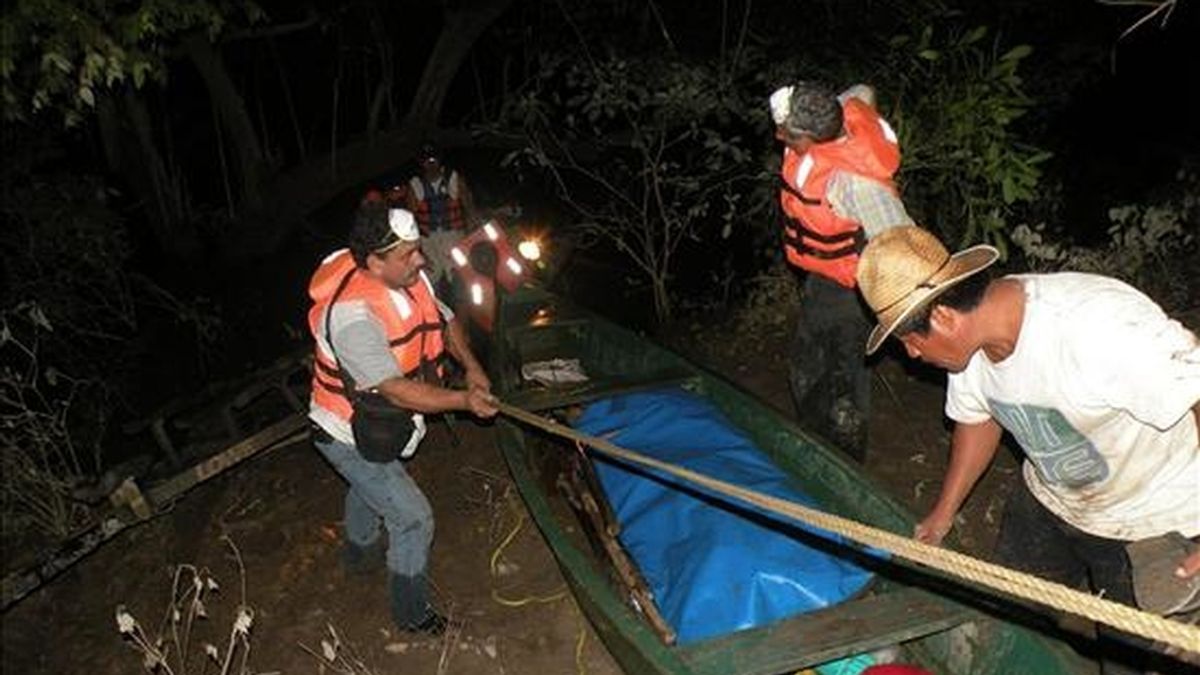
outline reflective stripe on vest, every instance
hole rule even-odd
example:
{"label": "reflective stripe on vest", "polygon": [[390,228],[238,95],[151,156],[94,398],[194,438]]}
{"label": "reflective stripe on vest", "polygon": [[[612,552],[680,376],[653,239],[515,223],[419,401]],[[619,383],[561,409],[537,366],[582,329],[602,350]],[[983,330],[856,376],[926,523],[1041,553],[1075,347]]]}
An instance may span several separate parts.
{"label": "reflective stripe on vest", "polygon": [[[428,280],[422,271],[419,283],[399,291],[389,289],[380,282],[356,270],[336,304],[362,302],[381,325],[400,373],[406,378],[434,380],[441,377],[444,352],[443,330],[444,322]],[[325,315],[334,291],[327,282],[332,272],[345,270],[347,266],[344,257],[331,257],[319,268],[310,285],[310,295],[314,297],[314,304],[309,313],[309,327],[315,341],[312,393],[313,403],[328,410],[344,420],[350,420],[351,408],[338,367],[325,335]]]}
{"label": "reflective stripe on vest", "polygon": [[462,210],[461,200],[458,196],[451,194],[451,182],[454,178],[454,172],[448,172],[445,179],[434,185],[421,176],[415,177],[413,181],[414,192],[418,198],[414,216],[423,232],[430,232],[445,229],[461,230],[466,226]]}

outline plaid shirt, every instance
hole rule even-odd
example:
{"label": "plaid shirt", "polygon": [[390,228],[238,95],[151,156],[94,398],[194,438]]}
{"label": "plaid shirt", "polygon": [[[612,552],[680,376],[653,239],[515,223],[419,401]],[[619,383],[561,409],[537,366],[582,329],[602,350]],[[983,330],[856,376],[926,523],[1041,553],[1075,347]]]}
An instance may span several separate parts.
{"label": "plaid shirt", "polygon": [[868,240],[890,227],[915,224],[899,198],[877,181],[844,171],[836,171],[827,184],[826,197],[833,210],[837,215],[860,223]]}

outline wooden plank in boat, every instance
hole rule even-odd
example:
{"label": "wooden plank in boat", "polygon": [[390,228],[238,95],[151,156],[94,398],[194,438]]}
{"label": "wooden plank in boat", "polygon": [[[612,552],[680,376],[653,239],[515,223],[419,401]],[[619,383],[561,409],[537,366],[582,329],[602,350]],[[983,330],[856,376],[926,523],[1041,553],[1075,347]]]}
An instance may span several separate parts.
{"label": "wooden plank in boat", "polygon": [[506,402],[511,405],[532,411],[538,411],[586,403],[617,395],[653,389],[692,384],[698,382],[698,377],[692,372],[674,370],[655,372],[642,377],[629,377],[595,378],[586,382],[566,384],[537,389],[520,390],[507,397]]}
{"label": "wooden plank in boat", "polygon": [[756,633],[739,632],[723,637],[680,648],[680,656],[700,674],[775,675],[782,672],[790,672],[915,639],[949,629],[973,619],[972,611],[915,588],[903,588],[886,593],[866,597],[781,622]]}

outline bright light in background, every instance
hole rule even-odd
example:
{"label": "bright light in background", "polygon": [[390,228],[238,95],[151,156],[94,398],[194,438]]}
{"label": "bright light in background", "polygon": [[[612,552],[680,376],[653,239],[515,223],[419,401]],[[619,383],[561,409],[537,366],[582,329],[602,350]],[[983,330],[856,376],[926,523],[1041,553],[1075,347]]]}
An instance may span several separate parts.
{"label": "bright light in background", "polygon": [[483,305],[483,290],[480,283],[473,283],[470,289],[472,302],[476,305]]}
{"label": "bright light in background", "polygon": [[537,240],[533,239],[528,239],[521,241],[518,245],[518,251],[523,258],[532,261],[537,261],[541,256],[541,247]]}
{"label": "bright light in background", "polygon": [[514,258],[510,257],[506,259],[506,266],[515,274],[520,275],[522,272],[522,268],[518,262]]}

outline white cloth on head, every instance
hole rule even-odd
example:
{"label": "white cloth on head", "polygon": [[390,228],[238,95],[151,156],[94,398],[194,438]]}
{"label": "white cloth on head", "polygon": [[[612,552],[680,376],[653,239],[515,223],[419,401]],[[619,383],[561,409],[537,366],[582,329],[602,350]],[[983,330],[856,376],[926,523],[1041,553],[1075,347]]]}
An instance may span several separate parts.
{"label": "white cloth on head", "polygon": [[782,125],[786,120],[790,112],[790,99],[794,90],[792,86],[778,88],[770,97],[770,107],[773,120],[776,126]]}
{"label": "white cloth on head", "polygon": [[389,209],[389,225],[393,233],[402,241],[409,242],[413,242],[418,240],[420,236],[415,219],[412,213],[406,209],[397,208]]}
{"label": "white cloth on head", "polygon": [[978,424],[992,418],[1015,437],[1025,454],[1023,476],[1032,494],[1053,513],[1075,527],[1096,536],[1131,541],[1177,531],[1188,537],[1200,536],[1200,441],[1192,408],[1200,399],[1200,342],[1193,333],[1169,317],[1147,296],[1118,280],[1088,273],[1009,276],[1022,284],[1026,299],[1018,341],[1012,355],[993,364],[980,349],[962,372],[949,375],[946,415],[959,423]]}

